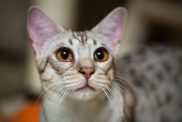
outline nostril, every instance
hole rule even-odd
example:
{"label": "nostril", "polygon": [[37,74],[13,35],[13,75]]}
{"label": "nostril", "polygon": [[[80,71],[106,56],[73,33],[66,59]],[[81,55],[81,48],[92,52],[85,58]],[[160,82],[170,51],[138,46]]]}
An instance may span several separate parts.
{"label": "nostril", "polygon": [[88,79],[89,77],[90,79],[90,76],[96,71],[92,68],[81,68],[79,72],[84,75],[84,77]]}
{"label": "nostril", "polygon": [[80,70],[79,72],[84,75],[85,75],[85,72]]}
{"label": "nostril", "polygon": [[94,74],[95,70],[93,70],[92,72],[91,70],[91,75]]}

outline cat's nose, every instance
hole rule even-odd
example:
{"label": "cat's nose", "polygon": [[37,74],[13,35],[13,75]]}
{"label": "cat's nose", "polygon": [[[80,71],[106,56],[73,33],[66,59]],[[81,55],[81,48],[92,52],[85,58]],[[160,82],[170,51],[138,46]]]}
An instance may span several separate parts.
{"label": "cat's nose", "polygon": [[96,71],[92,68],[81,68],[79,72],[84,75],[85,78],[88,79],[92,76],[91,75]]}

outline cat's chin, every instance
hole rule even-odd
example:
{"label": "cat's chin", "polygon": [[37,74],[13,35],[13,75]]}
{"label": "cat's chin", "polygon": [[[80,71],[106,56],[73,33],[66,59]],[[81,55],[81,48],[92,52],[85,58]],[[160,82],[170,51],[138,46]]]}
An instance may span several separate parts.
{"label": "cat's chin", "polygon": [[97,92],[92,88],[86,87],[82,87],[84,88],[81,88],[77,90],[71,95],[70,96],[71,98],[79,101],[88,101],[94,99],[98,96],[99,93]]}

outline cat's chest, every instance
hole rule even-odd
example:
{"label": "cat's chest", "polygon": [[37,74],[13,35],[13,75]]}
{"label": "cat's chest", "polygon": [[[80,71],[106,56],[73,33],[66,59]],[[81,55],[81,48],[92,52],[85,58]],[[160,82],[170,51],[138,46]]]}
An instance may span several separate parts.
{"label": "cat's chest", "polygon": [[42,115],[40,116],[44,116],[41,118],[44,118],[44,121],[41,120],[41,122],[109,122],[113,121],[111,108],[109,106],[103,107],[99,107],[94,105],[90,105],[72,104],[67,104],[65,105],[64,103],[59,105],[59,106],[54,102],[50,101],[46,101],[42,107]]}

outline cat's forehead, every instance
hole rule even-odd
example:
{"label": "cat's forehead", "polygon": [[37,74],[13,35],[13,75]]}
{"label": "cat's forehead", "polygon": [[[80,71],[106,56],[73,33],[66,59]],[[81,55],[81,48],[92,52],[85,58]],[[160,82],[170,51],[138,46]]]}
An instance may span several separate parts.
{"label": "cat's forehead", "polygon": [[58,36],[58,38],[54,39],[53,38],[54,42],[55,46],[56,44],[56,48],[63,47],[73,48],[82,49],[80,48],[94,49],[100,47],[104,47],[109,50],[110,50],[110,47],[111,43],[103,38],[104,37],[101,37],[97,34],[92,33],[94,32],[88,31],[84,31],[76,32],[69,30],[71,31],[68,31],[63,35]]}
{"label": "cat's forehead", "polygon": [[87,43],[88,39],[86,32],[72,32],[72,37],[73,43],[76,42],[79,44],[84,45]]}
{"label": "cat's forehead", "polygon": [[103,40],[103,38],[99,38],[99,36],[93,34],[92,32],[88,31],[84,31],[80,32],[72,32],[72,36],[70,41],[73,41],[71,42],[72,44],[75,43],[79,45],[80,46],[84,46],[82,47],[89,45],[93,47],[96,46],[94,47],[101,46],[106,46],[106,47],[110,44],[108,43],[107,45],[106,41]]}

